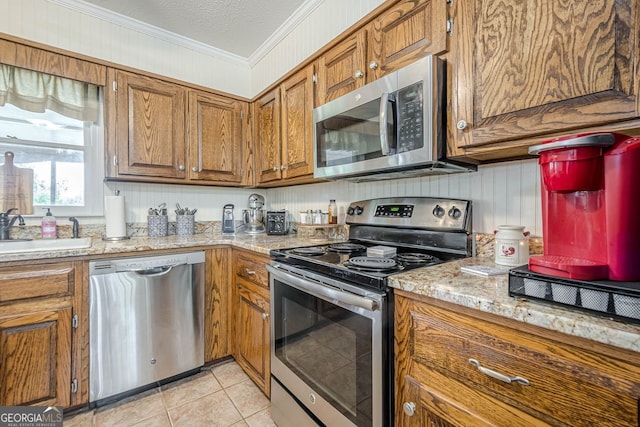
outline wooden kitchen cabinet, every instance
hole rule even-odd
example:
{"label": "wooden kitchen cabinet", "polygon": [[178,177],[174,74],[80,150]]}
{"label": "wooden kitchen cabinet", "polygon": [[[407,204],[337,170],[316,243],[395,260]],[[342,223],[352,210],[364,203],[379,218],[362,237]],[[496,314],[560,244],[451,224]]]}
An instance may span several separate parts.
{"label": "wooden kitchen cabinet", "polygon": [[78,319],[82,317],[82,291],[83,269],[81,262],[61,262],[0,268],[0,406],[29,405],[59,405],[66,408],[88,402],[88,379],[84,374],[82,364],[86,325],[78,326]]}
{"label": "wooden kitchen cabinet", "polygon": [[411,63],[429,54],[438,54],[447,50],[447,5],[445,1],[433,0],[406,0],[397,3],[376,17],[367,25],[322,55],[318,60],[318,66],[316,96],[316,106],[324,104]]}
{"label": "wooden kitchen cabinet", "polygon": [[115,118],[115,122],[109,125],[114,134],[116,151],[112,163],[117,171],[117,176],[176,178],[184,179],[186,175],[185,112],[186,108],[186,92],[185,88],[175,84],[137,74],[111,69],[109,75],[116,85],[112,94],[115,100],[110,102],[110,116]]}
{"label": "wooden kitchen cabinet", "polygon": [[587,130],[612,130],[637,127],[637,123],[620,123],[639,116],[639,76],[637,72],[640,52],[635,35],[639,34],[638,3],[609,0],[598,2],[573,2],[508,0],[499,2],[477,0],[469,2],[459,1],[452,4],[453,13],[451,113],[448,126],[451,144],[449,154],[484,160],[502,159],[526,154],[528,146],[537,143],[545,137]]}
{"label": "wooden kitchen cabinet", "polygon": [[270,395],[270,328],[269,324],[270,304],[268,274],[264,266],[270,262],[268,257],[246,251],[233,250],[233,268],[235,301],[234,306],[235,328],[235,357],[236,361],[248,375],[269,398]]}
{"label": "wooden kitchen cabinet", "polygon": [[257,181],[257,185],[283,185],[313,181],[313,123],[312,119],[313,101],[313,66],[310,65],[290,77],[273,90],[263,96],[254,104],[255,112],[255,133]]}
{"label": "wooden kitchen cabinet", "polygon": [[[465,426],[470,425],[523,426],[527,425],[620,426],[638,425],[638,406],[640,395],[640,357],[635,353],[503,319],[397,290],[395,304],[396,425],[400,426],[437,425]],[[496,378],[499,373],[512,380],[508,383]]]}
{"label": "wooden kitchen cabinet", "polygon": [[232,252],[230,247],[217,247],[206,251],[205,284],[205,293],[204,334],[205,364],[232,354],[232,340],[231,335],[234,329],[230,324],[232,322],[231,309],[233,302],[233,293],[231,284],[231,270]]}
{"label": "wooden kitchen cabinet", "polygon": [[220,95],[185,87],[175,83],[119,70],[109,69],[109,77],[114,83],[115,91],[108,92],[107,99],[109,140],[107,170],[108,179],[112,179],[190,184],[233,186],[251,185],[253,171],[246,167],[245,158],[248,143],[244,137],[246,132],[245,115],[249,103]]}
{"label": "wooden kitchen cabinet", "polygon": [[243,125],[244,111],[248,110],[247,103],[218,95],[192,90],[188,93],[189,99],[188,118],[189,122],[188,135],[189,168],[188,173],[189,180],[198,181],[207,181],[229,185],[245,185],[243,170]]}

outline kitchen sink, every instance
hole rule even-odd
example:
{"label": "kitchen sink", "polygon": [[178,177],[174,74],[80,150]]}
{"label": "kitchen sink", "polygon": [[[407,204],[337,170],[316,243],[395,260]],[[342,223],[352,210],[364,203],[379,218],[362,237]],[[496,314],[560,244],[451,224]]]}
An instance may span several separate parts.
{"label": "kitchen sink", "polygon": [[91,237],[84,237],[86,238],[68,239],[53,239],[23,240],[18,239],[14,240],[6,240],[0,241],[0,254],[8,253],[29,252],[76,249],[87,248],[91,246]]}

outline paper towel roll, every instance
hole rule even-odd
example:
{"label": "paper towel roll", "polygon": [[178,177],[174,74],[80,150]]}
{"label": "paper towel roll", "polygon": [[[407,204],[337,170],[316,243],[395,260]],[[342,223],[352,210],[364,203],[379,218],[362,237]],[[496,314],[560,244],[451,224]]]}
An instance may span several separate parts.
{"label": "paper towel roll", "polygon": [[105,214],[106,228],[105,237],[108,238],[126,237],[125,196],[116,195],[118,196],[105,196]]}

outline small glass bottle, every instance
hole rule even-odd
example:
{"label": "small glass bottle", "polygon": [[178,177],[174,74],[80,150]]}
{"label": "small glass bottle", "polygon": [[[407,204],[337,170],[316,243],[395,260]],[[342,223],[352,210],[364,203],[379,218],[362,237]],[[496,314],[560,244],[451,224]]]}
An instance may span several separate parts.
{"label": "small glass bottle", "polygon": [[331,199],[328,207],[329,219],[329,224],[337,224],[337,206],[335,200],[336,199]]}

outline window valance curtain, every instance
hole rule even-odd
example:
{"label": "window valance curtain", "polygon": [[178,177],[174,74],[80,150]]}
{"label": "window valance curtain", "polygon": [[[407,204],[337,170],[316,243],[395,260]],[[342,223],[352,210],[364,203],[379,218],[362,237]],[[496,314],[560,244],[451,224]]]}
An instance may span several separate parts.
{"label": "window valance curtain", "polygon": [[37,113],[41,113],[48,109],[69,117],[84,121],[98,122],[100,108],[98,86],[91,84],[3,64],[0,64],[0,106],[9,103],[25,110]]}

